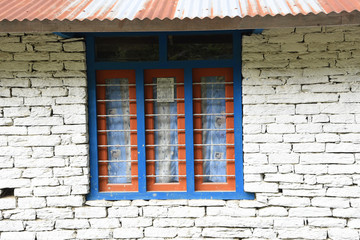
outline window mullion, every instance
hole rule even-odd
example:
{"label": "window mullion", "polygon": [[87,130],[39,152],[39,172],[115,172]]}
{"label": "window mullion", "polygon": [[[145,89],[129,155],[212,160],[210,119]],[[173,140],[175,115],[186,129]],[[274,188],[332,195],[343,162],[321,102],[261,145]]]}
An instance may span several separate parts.
{"label": "window mullion", "polygon": [[240,32],[233,33],[233,43],[234,59],[235,65],[233,68],[233,75],[234,107],[234,133],[235,155],[235,170],[236,176],[235,180],[236,184],[236,192],[242,192],[244,188],[243,183],[244,185],[243,176],[243,162],[242,160],[243,156],[242,133],[242,106],[242,90],[241,57],[240,53],[242,49],[241,50],[242,37]]}
{"label": "window mullion", "polygon": [[193,194],[195,191],[194,167],[194,150],[193,127],[193,105],[192,98],[193,100],[192,81],[192,68],[184,68],[184,78],[185,100],[185,129],[186,145],[188,146],[186,149],[186,164],[187,186],[187,190],[188,194]]}
{"label": "window mullion", "polygon": [[138,171],[139,189],[139,193],[145,193],[147,189],[146,188],[146,163],[145,140],[145,117],[144,84],[144,73],[143,69],[136,69],[136,84],[137,118],[137,127],[138,135],[137,133],[138,155]]}

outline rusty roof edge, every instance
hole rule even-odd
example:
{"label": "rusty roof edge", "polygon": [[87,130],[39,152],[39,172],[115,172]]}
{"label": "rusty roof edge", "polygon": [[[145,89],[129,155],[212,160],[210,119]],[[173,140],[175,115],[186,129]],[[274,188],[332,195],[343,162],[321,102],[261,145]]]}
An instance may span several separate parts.
{"label": "rusty roof edge", "polygon": [[289,15],[263,16],[265,17],[257,16],[252,17],[248,16],[243,18],[237,17],[232,18],[228,17],[220,18],[198,18],[172,19],[174,20],[166,19],[162,20],[158,19],[147,19],[141,20],[137,19],[131,20],[126,19],[122,20],[85,20],[81,21],[77,20],[70,21],[66,20],[61,21],[57,20],[38,20],[10,21],[6,20],[0,21],[0,32],[92,32],[140,32],[163,31],[196,31],[219,30],[229,30],[278,28],[285,27],[299,27],[349,25],[360,25],[360,12],[356,10],[351,12],[344,11],[339,13],[334,12],[327,14],[323,13],[315,14],[311,13],[306,15],[301,14],[295,15],[287,14]]}

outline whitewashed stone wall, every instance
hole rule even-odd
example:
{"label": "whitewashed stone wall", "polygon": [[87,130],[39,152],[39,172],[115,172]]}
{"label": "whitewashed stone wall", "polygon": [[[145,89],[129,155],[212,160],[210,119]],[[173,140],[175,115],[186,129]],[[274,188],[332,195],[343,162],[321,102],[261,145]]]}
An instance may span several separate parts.
{"label": "whitewashed stone wall", "polygon": [[262,34],[243,37],[243,105],[245,190],[255,193],[256,200],[184,200],[86,201],[85,197],[89,190],[88,150],[85,59],[83,39],[64,40],[52,34],[0,34],[0,189],[14,188],[14,196],[0,197],[0,240],[27,239],[31,240],[62,239],[162,239],[167,238],[198,239],[359,239],[360,219],[360,27],[312,28],[265,30]]}

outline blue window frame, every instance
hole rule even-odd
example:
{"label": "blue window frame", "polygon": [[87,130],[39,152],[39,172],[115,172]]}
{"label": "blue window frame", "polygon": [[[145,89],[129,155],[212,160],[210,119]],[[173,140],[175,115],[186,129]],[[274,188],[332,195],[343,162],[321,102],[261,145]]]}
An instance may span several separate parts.
{"label": "blue window frame", "polygon": [[[90,150],[90,163],[91,189],[87,199],[91,200],[100,199],[114,200],[129,199],[254,199],[253,194],[244,192],[243,181],[242,121],[241,78],[241,31],[231,31],[226,32],[203,32],[195,34],[231,34],[233,43],[231,59],[217,60],[194,60],[168,61],[168,35],[181,36],[194,34],[187,32],[165,33],[86,33],[87,62],[88,76],[89,118]],[[194,72],[206,69],[231,69],[233,102],[233,132],[234,176],[235,185],[233,190],[206,190],[209,188],[199,189],[196,183],[195,154],[196,140],[194,140],[194,105],[194,92],[196,81],[203,81],[194,79]],[[148,181],[146,138],[146,91],[145,75],[147,71],[162,69],[167,70],[175,69],[183,71],[184,107],[184,119],[185,127],[184,132],[186,144],[185,157],[185,174],[186,184],[185,190],[149,190]],[[99,123],[98,112],[99,92],[97,92],[97,72],[106,70],[133,71],[136,90],[136,125],[137,141],[135,145],[137,153],[136,160],[136,191],[122,191],[116,190],[106,191],[100,188],[99,155]],[[122,36],[157,36],[159,40],[159,61],[140,61],[108,62],[96,61],[95,52],[95,37],[120,37]],[[203,90],[205,95],[201,96],[200,101],[203,97],[227,100],[225,95],[216,95],[219,90],[204,87]],[[218,182],[224,182],[224,176],[220,175],[213,177],[204,175],[204,179],[213,179]],[[209,133],[207,139],[216,139],[219,135]],[[211,116],[206,119],[222,122],[221,118],[213,118]],[[123,183],[127,181],[125,177],[117,179]],[[209,165],[203,167],[205,172],[209,172]],[[225,102],[219,105],[220,110],[225,107]],[[170,126],[178,128],[175,120]],[[216,152],[219,159],[223,158],[221,153]],[[204,82],[217,81],[210,78]],[[176,113],[175,107],[170,113]],[[204,128],[211,126],[204,124]],[[221,169],[217,173],[224,173]],[[216,167],[225,167],[221,164]],[[114,91],[109,91],[110,96]]]}

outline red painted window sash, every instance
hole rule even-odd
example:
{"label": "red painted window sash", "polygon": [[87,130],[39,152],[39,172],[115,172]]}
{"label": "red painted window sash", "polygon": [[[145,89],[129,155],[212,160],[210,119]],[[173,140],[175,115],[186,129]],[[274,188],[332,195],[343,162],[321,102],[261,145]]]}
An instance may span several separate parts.
{"label": "red painted window sash", "polygon": [[[96,72],[97,84],[105,84],[107,79],[122,78],[126,78],[129,80],[129,84],[135,84],[135,70],[100,70]],[[112,191],[129,192],[138,191],[138,177],[131,177],[131,183],[125,184],[118,184],[108,183],[108,178],[99,178],[99,191]],[[135,162],[131,162],[131,176],[138,176],[137,147],[131,147],[131,160]],[[106,100],[106,86],[97,86],[96,91],[97,91],[97,100]],[[108,160],[108,151],[107,147],[98,147],[98,160]],[[97,115],[107,115],[106,102],[97,102]],[[108,175],[108,162],[99,162],[99,176]],[[98,145],[107,145],[107,132],[98,132]],[[106,117],[98,117],[97,122],[98,130],[106,130]],[[129,100],[136,100],[136,90],[135,86],[129,86]],[[130,101],[129,105],[130,115],[136,115],[136,101]],[[137,133],[136,132],[130,132],[130,145],[137,145]],[[130,130],[137,130],[137,122],[136,117],[130,117]]]}
{"label": "red painted window sash", "polygon": [[[176,83],[184,83],[184,73],[182,69],[156,69],[152,70],[145,70],[145,84],[153,84],[153,78],[165,78],[176,77]],[[186,191],[186,177],[179,177],[179,183],[156,183],[155,177],[147,177],[147,191]],[[154,117],[148,116],[145,119],[145,129],[149,130],[154,129]],[[155,175],[155,162],[146,162],[146,169],[147,175]],[[178,161],[178,174],[184,176],[186,175],[186,161]],[[146,159],[155,159],[155,147],[148,146],[146,149]],[[155,140],[154,137],[154,132],[146,132],[145,135],[147,145],[154,145]],[[153,86],[145,86],[145,99],[153,99]],[[149,101],[145,101],[145,114],[153,114],[153,102]],[[185,114],[185,105],[184,101],[177,101],[177,114]],[[185,131],[178,131],[178,145],[185,145]],[[184,98],[184,85],[176,85],[177,98]],[[177,121],[178,129],[185,129],[185,116],[178,116]],[[178,146],[178,159],[186,159],[185,146]]]}
{"label": "red painted window sash", "polygon": [[[236,186],[235,177],[227,177],[227,182],[223,183],[211,183],[203,182],[203,177],[195,177],[195,191],[235,191]],[[203,69],[193,69],[193,82],[201,82],[201,77],[220,76],[225,76],[225,82],[233,82],[233,72],[232,68],[205,68]],[[227,175],[235,175],[235,161],[227,161],[226,168]],[[225,84],[225,98],[233,98],[233,84]],[[226,144],[234,144],[234,130],[226,130]],[[203,161],[195,161],[195,175],[203,175]],[[194,156],[195,160],[199,159],[203,159],[202,146],[194,146]],[[234,107],[233,100],[227,100],[225,105],[227,114],[234,114]],[[227,159],[235,159],[235,151],[234,146],[227,146],[226,151]],[[201,85],[193,85],[193,98],[201,98]],[[202,144],[202,131],[194,131],[194,144]],[[230,129],[234,129],[234,116],[226,116],[226,128]],[[193,101],[193,108],[194,114],[201,114],[201,101]],[[201,116],[194,116],[194,129],[201,129],[202,125]]]}

